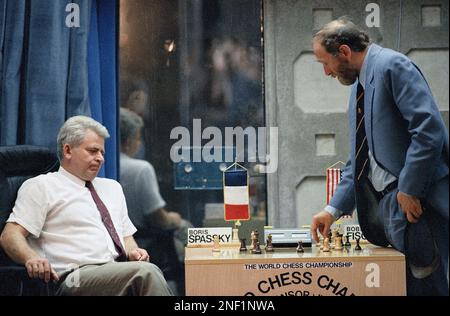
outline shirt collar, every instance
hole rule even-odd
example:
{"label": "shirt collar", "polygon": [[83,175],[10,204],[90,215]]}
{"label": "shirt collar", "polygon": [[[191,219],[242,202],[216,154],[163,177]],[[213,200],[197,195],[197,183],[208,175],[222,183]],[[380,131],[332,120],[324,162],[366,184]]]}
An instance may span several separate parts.
{"label": "shirt collar", "polygon": [[59,173],[67,178],[78,185],[85,187],[86,181],[83,180],[72,174],[66,170],[61,166],[60,167],[57,173]]}
{"label": "shirt collar", "polygon": [[370,45],[364,58],[363,64],[360,71],[358,79],[360,84],[362,85],[363,89],[365,89],[366,76],[366,72],[368,60],[368,55],[369,55],[373,45]]}

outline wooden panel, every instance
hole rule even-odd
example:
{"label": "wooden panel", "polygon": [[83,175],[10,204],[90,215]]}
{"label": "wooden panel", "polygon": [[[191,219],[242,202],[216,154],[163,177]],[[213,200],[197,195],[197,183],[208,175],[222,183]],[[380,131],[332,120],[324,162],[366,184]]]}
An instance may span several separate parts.
{"label": "wooden panel", "polygon": [[258,255],[247,253],[239,253],[238,249],[223,248],[219,253],[213,253],[211,249],[199,248],[186,249],[186,295],[203,296],[207,295],[222,296],[265,295],[335,295],[339,296],[360,295],[406,295],[404,255],[392,249],[381,248],[370,245],[365,245],[363,251],[334,251],[327,253],[321,252],[315,247],[306,249],[305,253],[298,253],[293,249],[278,249],[273,253],[265,253]]}

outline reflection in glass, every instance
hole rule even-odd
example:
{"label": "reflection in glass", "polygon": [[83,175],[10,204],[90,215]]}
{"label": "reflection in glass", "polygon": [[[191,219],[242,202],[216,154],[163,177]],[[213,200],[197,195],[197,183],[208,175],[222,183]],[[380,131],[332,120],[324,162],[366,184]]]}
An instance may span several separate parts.
{"label": "reflection in glass", "polygon": [[[264,113],[262,75],[262,2],[258,0],[243,1],[239,0],[160,0],[156,1],[136,0],[132,1],[120,0],[120,105],[139,114],[145,120],[141,144],[136,157],[150,161],[157,175],[161,193],[167,204],[167,208],[179,212],[197,227],[218,225],[223,226],[223,211],[219,211],[223,198],[223,190],[175,190],[175,166],[170,157],[170,150],[176,140],[170,139],[171,131],[177,127],[185,127],[190,133],[191,143],[193,147],[193,119],[201,119],[202,132],[208,127],[216,127],[224,137],[226,127],[264,127]],[[266,176],[255,171],[256,162],[246,155],[243,164],[250,171],[250,204],[253,221],[259,221],[259,227],[253,227],[256,222],[248,223],[249,229],[260,228],[266,223]],[[197,165],[184,165],[183,174],[195,175]],[[208,182],[208,175],[202,174],[200,181]],[[218,161],[217,168],[224,168],[228,165]],[[202,146],[212,139],[200,139]],[[242,237],[247,237],[244,222]]]}

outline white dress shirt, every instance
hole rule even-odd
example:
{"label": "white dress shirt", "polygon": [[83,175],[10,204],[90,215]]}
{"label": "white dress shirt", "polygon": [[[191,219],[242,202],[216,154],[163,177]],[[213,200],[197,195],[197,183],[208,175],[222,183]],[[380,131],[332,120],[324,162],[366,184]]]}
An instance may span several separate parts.
{"label": "white dress shirt", "polygon": [[157,178],[154,168],[150,163],[144,160],[131,158],[122,152],[120,155],[120,183],[123,189],[127,203],[129,216],[133,223],[140,229],[146,227],[146,216],[161,208],[165,207],[166,203],[160,194]]}
{"label": "white dress shirt", "polygon": [[[89,191],[85,186],[85,182],[67,171],[61,167],[58,172],[41,175],[25,181],[19,190],[18,195],[14,208],[7,222],[14,222],[24,227],[30,234],[28,240],[31,247],[41,256],[48,259],[53,268],[58,272],[64,271],[80,265],[112,262],[118,255],[113,242],[101,219],[100,214]],[[104,178],[95,178],[92,182],[100,198],[106,206],[122,243],[125,244],[123,238],[134,234],[136,229],[128,217],[126,204],[123,192],[119,183],[113,180]]]}

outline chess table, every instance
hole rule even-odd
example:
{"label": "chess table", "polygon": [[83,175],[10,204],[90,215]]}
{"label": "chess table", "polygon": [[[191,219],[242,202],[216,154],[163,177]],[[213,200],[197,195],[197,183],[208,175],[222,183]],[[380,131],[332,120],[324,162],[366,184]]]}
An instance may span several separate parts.
{"label": "chess table", "polygon": [[212,252],[212,248],[186,248],[185,262],[186,284],[186,295],[195,296],[262,296],[266,295],[273,296],[285,295],[290,296],[314,296],[318,295],[337,296],[374,296],[378,295],[399,296],[406,295],[406,280],[405,259],[403,254],[391,248],[383,248],[368,244],[364,244],[361,251],[354,250],[354,245],[349,249],[324,252],[315,246],[311,248],[305,247],[303,253],[296,252],[295,248],[275,248],[275,252],[267,252],[262,247],[262,254],[252,254],[250,250],[240,252],[238,247],[221,247],[219,251]]}

